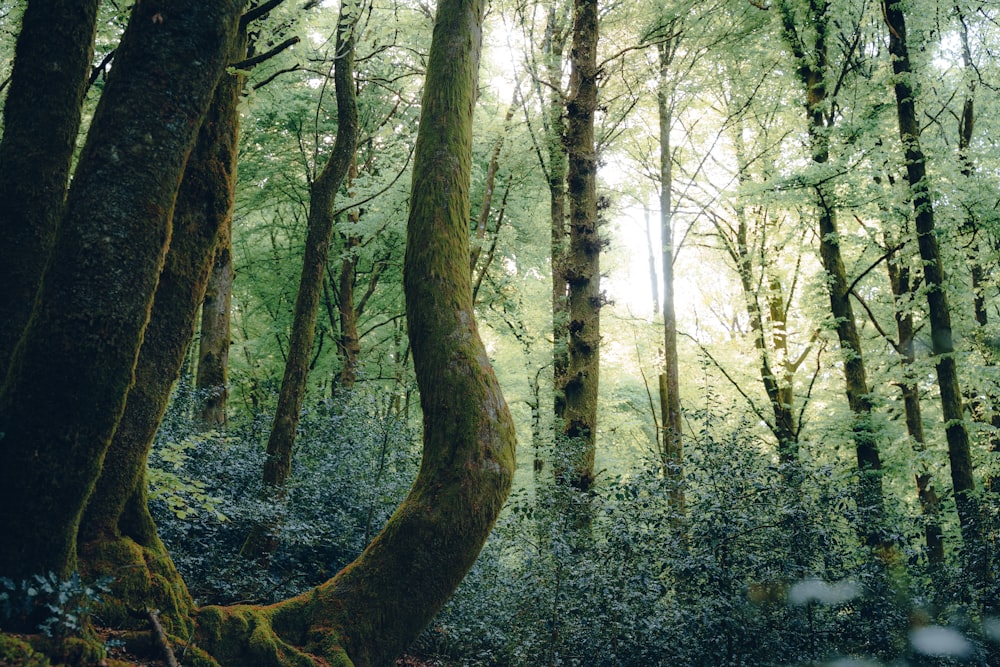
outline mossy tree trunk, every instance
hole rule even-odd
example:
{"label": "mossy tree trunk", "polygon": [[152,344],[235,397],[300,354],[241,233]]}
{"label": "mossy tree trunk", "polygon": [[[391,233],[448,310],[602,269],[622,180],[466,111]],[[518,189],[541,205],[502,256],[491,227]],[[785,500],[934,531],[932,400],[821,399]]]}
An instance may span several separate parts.
{"label": "mossy tree trunk", "polygon": [[602,241],[600,237],[596,185],[597,160],[594,127],[594,118],[598,99],[597,64],[598,22],[597,0],[575,0],[571,64],[570,94],[566,104],[567,114],[565,144],[568,157],[567,193],[569,204],[569,248],[563,272],[568,288],[569,339],[568,346],[568,366],[563,388],[565,398],[564,433],[571,448],[566,469],[559,475],[576,488],[587,491],[594,485],[594,460],[596,443],[600,340],[600,310],[604,298],[600,288],[600,258]]}
{"label": "mossy tree trunk", "polygon": [[228,364],[230,341],[230,316],[234,271],[232,245],[232,211],[221,227],[218,241],[202,307],[197,370],[195,384],[200,400],[198,419],[205,429],[219,428],[226,424],[228,389]]}
{"label": "mossy tree trunk", "polygon": [[564,54],[569,33],[566,18],[556,2],[549,7],[543,47],[545,74],[548,85],[544,93],[546,101],[545,142],[547,163],[543,164],[548,182],[550,205],[550,258],[552,287],[551,294],[553,349],[553,416],[558,429],[565,417],[566,402],[564,386],[568,365],[568,288],[565,272],[567,249],[566,206],[566,183],[568,164],[563,138],[565,133],[565,99],[562,80]]}
{"label": "mossy tree trunk", "polygon": [[964,565],[976,588],[983,591],[991,582],[983,520],[976,491],[968,432],[965,424],[943,265],[936,236],[933,201],[930,192],[925,156],[920,145],[920,129],[916,109],[916,93],[912,84],[913,73],[908,50],[905,16],[899,3],[894,0],[883,0],[883,10],[889,33],[889,49],[893,72],[899,135],[905,159],[906,175],[914,212],[914,223],[925,283],[933,353],[935,358],[954,494],[964,547]]}
{"label": "mossy tree trunk", "polygon": [[29,319],[45,266],[44,260],[51,250],[62,213],[92,57],[98,0],[31,0],[25,9],[17,44],[10,88],[4,101],[3,136],[0,142],[0,241],[0,288],[0,383],[5,378],[12,353]]}
{"label": "mossy tree trunk", "polygon": [[[186,166],[175,206],[172,238],[156,291],[149,324],[146,328],[124,414],[118,424],[94,490],[81,522],[78,544],[82,570],[93,576],[109,575],[114,578],[115,595],[135,609],[155,604],[170,630],[178,631],[188,623],[193,604],[158,535],[147,507],[146,459],[186,355],[219,242],[231,218],[236,177],[239,99],[243,77],[226,74],[221,79]],[[230,54],[229,62],[238,62],[245,52],[245,31],[240,32]]]}
{"label": "mossy tree trunk", "polygon": [[171,231],[171,217],[185,164],[226,63],[243,4],[241,0],[206,3],[192,0],[147,1],[135,6],[80,156],[38,302],[0,393],[0,454],[5,462],[0,477],[0,535],[0,574],[17,579],[41,571],[67,575],[76,565],[76,539],[81,515],[97,479],[115,428],[122,414]]}
{"label": "mossy tree trunk", "polygon": [[[354,77],[354,60],[355,28],[358,15],[344,5],[338,21],[334,75],[338,114],[338,130],[333,149],[323,169],[311,184],[307,232],[301,273],[284,373],[279,393],[278,402],[268,441],[263,477],[266,494],[279,501],[291,471],[293,447],[305,393],[314,341],[316,323],[333,230],[335,198],[354,160],[359,126]],[[262,522],[252,530],[243,547],[243,555],[254,558],[265,558],[276,549],[275,526]]]}
{"label": "mossy tree trunk", "polygon": [[437,13],[415,153],[404,278],[410,341],[424,418],[423,462],[409,495],[361,556],[329,582],[296,598],[268,607],[209,608],[201,611],[196,641],[226,665],[324,664],[386,667],[406,648],[449,597],[476,558],[510,489],[514,464],[514,427],[475,324],[469,274],[469,194],[473,114],[484,6],[484,0],[440,0]]}

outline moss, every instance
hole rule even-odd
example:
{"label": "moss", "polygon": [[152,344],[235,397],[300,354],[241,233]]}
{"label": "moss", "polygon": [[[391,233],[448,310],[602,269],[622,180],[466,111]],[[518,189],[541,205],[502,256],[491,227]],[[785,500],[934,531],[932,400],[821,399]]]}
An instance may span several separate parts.
{"label": "moss", "polygon": [[117,540],[104,540],[81,547],[81,569],[87,578],[112,577],[111,592],[103,597],[102,603],[95,613],[107,624],[119,627],[136,627],[140,622],[136,610],[157,609],[166,632],[182,637],[189,637],[193,630],[193,603],[182,579],[164,550],[140,546],[130,539],[122,538]]}
{"label": "moss", "polygon": [[20,638],[0,633],[0,665],[17,665],[23,667],[48,667],[50,663],[49,659],[43,654],[36,651],[34,647],[26,641]]}
{"label": "moss", "polygon": [[[199,612],[195,640],[197,647],[216,659],[222,667],[252,665],[263,667],[354,667],[333,631],[319,631],[321,638],[314,636],[317,631],[309,632],[309,649],[320,652],[320,656],[312,654],[290,642],[301,641],[304,637],[283,637],[275,630],[274,617],[278,607],[237,606],[233,607],[206,607]],[[297,623],[293,626],[298,632],[305,626]]]}

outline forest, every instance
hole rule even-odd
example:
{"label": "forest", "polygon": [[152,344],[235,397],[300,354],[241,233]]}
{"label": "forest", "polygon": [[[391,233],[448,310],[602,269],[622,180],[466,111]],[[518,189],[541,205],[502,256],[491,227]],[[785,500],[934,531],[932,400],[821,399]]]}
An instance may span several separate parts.
{"label": "forest", "polygon": [[1000,108],[1000,3],[980,0],[0,0],[0,665],[254,667],[1000,666]]}

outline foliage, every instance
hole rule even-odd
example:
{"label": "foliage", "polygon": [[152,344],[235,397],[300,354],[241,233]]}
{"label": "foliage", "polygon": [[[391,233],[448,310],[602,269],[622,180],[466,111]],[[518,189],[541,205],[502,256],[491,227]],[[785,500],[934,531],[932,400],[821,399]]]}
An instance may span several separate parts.
{"label": "foliage", "polygon": [[[185,412],[188,397],[181,391],[175,398],[158,435],[150,466],[168,466],[181,486],[151,498],[150,505],[164,541],[195,598],[201,602],[272,601],[303,590],[330,577],[360,553],[405,494],[416,471],[418,459],[411,430],[392,411],[392,396],[357,393],[314,403],[303,413],[286,500],[276,507],[261,500],[261,473],[270,418],[267,414],[231,422],[226,432],[198,433]],[[253,524],[280,515],[279,548],[267,571],[262,571],[238,554]],[[185,511],[175,511],[178,497]],[[197,489],[197,495],[187,494],[186,489]]]}
{"label": "foliage", "polygon": [[58,638],[80,634],[86,626],[90,613],[100,601],[103,593],[109,592],[111,580],[103,578],[91,583],[84,583],[78,572],[74,571],[67,579],[62,579],[54,573],[36,574],[29,578],[17,582],[5,577],[0,577],[0,628],[12,625],[20,627],[26,619],[37,620],[37,630],[47,637]]}
{"label": "foliage", "polygon": [[[858,543],[857,515],[849,485],[831,469],[792,470],[776,465],[747,422],[725,430],[709,414],[688,415],[707,424],[693,444],[686,469],[686,511],[683,517],[670,509],[670,488],[654,460],[587,496],[540,479],[533,493],[523,489],[513,498],[495,534],[470,576],[418,643],[421,650],[478,665],[775,665],[818,664],[853,656],[889,661],[905,657],[912,664],[932,664],[920,644],[924,631],[911,638],[911,620],[921,617],[928,638],[962,636],[964,659],[981,662],[994,646],[973,621],[962,624],[960,607],[935,610],[921,581],[889,581],[883,565]],[[568,518],[583,503],[593,517],[590,531],[582,539]],[[797,474],[801,492],[792,492],[786,480]]]}

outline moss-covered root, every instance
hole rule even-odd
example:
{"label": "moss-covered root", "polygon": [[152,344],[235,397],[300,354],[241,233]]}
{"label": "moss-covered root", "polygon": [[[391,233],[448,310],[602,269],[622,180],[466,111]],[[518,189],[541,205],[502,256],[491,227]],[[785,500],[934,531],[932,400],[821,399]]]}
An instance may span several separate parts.
{"label": "moss-covered root", "polygon": [[279,606],[266,607],[241,605],[232,607],[205,607],[198,613],[195,641],[197,648],[208,653],[223,667],[242,667],[250,665],[257,667],[355,667],[341,646],[336,631],[328,628],[312,628],[307,632],[302,624],[287,625],[287,621],[292,617]]}
{"label": "moss-covered root", "polygon": [[79,546],[81,572],[85,579],[94,580],[103,577],[111,578],[110,593],[103,595],[101,603],[95,613],[104,624],[115,627],[147,626],[146,617],[134,614],[147,609],[157,609],[166,633],[183,638],[191,637],[193,630],[194,603],[182,579],[161,542],[151,547],[142,547],[128,537],[115,540],[103,540]]}
{"label": "moss-covered root", "polygon": [[114,662],[107,660],[102,642],[95,637],[49,637],[42,635],[15,636],[0,634],[0,665],[16,665],[20,667],[47,667],[54,665],[61,667],[90,667],[100,665],[114,666]]}

